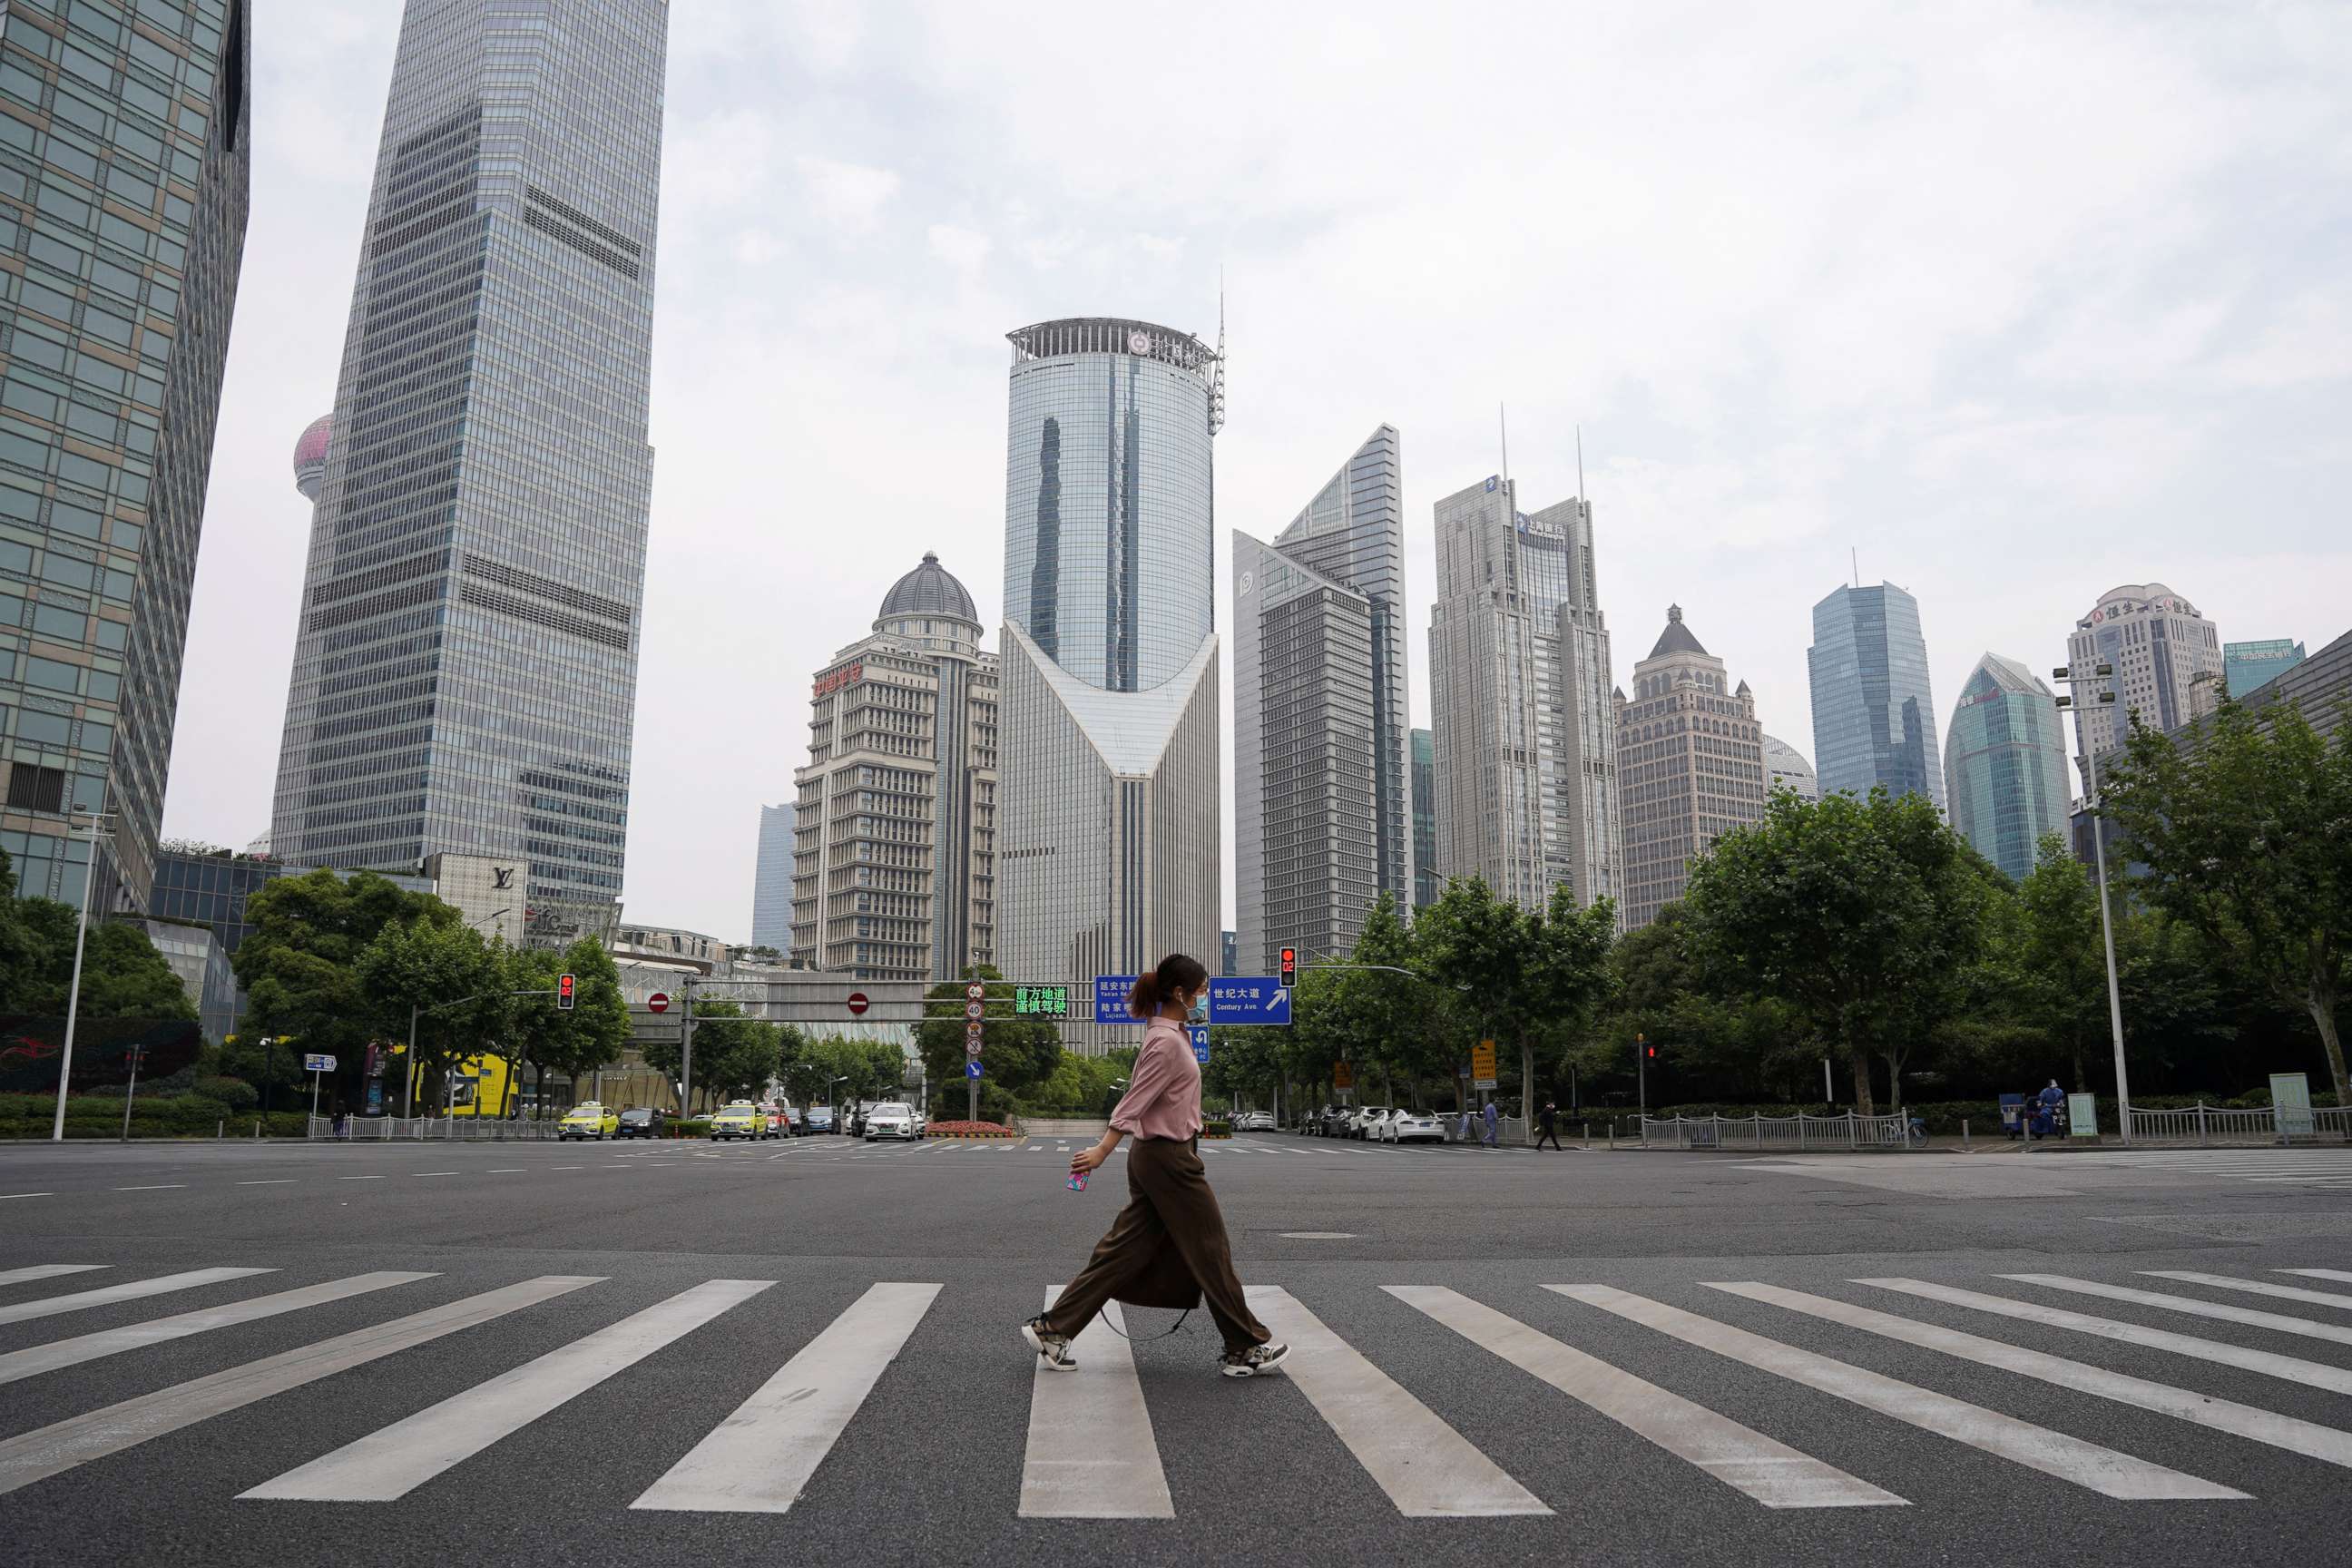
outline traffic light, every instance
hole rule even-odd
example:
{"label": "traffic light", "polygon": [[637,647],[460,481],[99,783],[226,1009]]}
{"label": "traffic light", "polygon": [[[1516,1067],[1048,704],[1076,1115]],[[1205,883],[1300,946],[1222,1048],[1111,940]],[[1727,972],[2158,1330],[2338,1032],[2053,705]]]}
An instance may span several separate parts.
{"label": "traffic light", "polygon": [[559,1010],[572,1011],[574,1007],[575,976],[570,973],[565,973],[559,975],[556,1004]]}
{"label": "traffic light", "polygon": [[1656,1046],[1650,1046],[1645,1047],[1648,1059],[1656,1059],[1658,1054]]}
{"label": "traffic light", "polygon": [[1286,947],[1279,951],[1280,983],[1285,988],[1295,987],[1297,981],[1297,956],[1295,948]]}

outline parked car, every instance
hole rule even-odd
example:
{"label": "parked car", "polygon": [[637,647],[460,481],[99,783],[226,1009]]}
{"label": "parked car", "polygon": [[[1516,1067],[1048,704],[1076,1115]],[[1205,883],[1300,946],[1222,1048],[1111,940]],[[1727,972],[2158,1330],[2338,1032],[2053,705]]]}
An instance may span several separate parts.
{"label": "parked car", "polygon": [[832,1132],[834,1126],[834,1109],[829,1105],[811,1105],[804,1112],[804,1131],[814,1133]]}
{"label": "parked car", "polygon": [[788,1108],[784,1102],[771,1100],[761,1102],[759,1109],[764,1122],[765,1136],[774,1138],[791,1137],[793,1131]]}
{"label": "parked car", "polygon": [[614,1135],[618,1130],[619,1121],[617,1114],[594,1100],[577,1104],[559,1123],[559,1141],[596,1139],[600,1141]]}
{"label": "parked car", "polygon": [[919,1107],[916,1107],[912,1112],[914,1136],[919,1139],[927,1135],[928,1128],[928,1119],[927,1112]]}
{"label": "parked car", "polygon": [[1236,1131],[1272,1131],[1276,1129],[1276,1121],[1272,1112],[1261,1110],[1252,1110],[1237,1113],[1232,1120],[1232,1126]]}
{"label": "parked car", "polygon": [[805,1116],[802,1108],[784,1100],[783,1105],[788,1120],[790,1131],[796,1136],[806,1132]]}
{"label": "parked car", "polygon": [[615,1136],[620,1139],[647,1138],[659,1139],[673,1118],[667,1111],[658,1108],[641,1108],[635,1107],[623,1110],[618,1115]]}
{"label": "parked car", "polygon": [[1318,1131],[1321,1136],[1344,1138],[1351,1135],[1352,1110],[1344,1106],[1331,1106],[1324,1111]]}
{"label": "parked car", "polygon": [[730,1103],[714,1113],[709,1121],[709,1135],[714,1142],[739,1138],[756,1142],[766,1135],[765,1121],[757,1103],[748,1100],[737,1100]]}
{"label": "parked car", "polygon": [[1388,1108],[1367,1106],[1359,1108],[1353,1112],[1349,1120],[1348,1136],[1359,1141],[1366,1141],[1371,1138],[1378,1124],[1388,1113]]}
{"label": "parked car", "polygon": [[1394,1143],[1421,1142],[1443,1143],[1445,1138],[1439,1120],[1430,1112],[1399,1109],[1381,1122],[1380,1133],[1381,1141]]}
{"label": "parked car", "polygon": [[902,1102],[879,1102],[873,1106],[865,1115],[863,1137],[868,1142],[886,1137],[911,1141],[916,1137],[915,1114],[911,1107]]}

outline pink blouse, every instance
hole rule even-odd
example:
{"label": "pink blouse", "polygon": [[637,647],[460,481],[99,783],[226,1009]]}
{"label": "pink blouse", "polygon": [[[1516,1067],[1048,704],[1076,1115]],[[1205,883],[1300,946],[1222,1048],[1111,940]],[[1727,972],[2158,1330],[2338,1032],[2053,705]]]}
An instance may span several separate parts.
{"label": "pink blouse", "polygon": [[1162,1015],[1151,1018],[1127,1090],[1110,1117],[1111,1127],[1138,1138],[1185,1141],[1197,1136],[1202,1128],[1200,1068],[1184,1028]]}

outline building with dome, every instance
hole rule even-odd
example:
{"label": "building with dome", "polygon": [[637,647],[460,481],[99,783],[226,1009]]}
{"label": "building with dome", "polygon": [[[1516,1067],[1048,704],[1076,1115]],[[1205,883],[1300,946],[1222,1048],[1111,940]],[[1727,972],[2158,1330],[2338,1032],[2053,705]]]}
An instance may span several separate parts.
{"label": "building with dome", "polygon": [[1818,778],[1811,763],[1794,746],[1768,733],[1762,739],[1769,786],[1773,790],[1788,789],[1803,801],[1817,802],[1820,797]]}
{"label": "building with dome", "polygon": [[966,966],[995,963],[999,677],[998,658],[981,649],[982,629],[971,596],[932,552],[887,593],[868,637],[839,651],[814,678],[811,698],[809,763],[795,772],[790,942],[793,961],[860,979],[927,981],[958,979]]}
{"label": "building with dome", "polygon": [[316,506],[323,485],[331,443],[332,417],[331,414],[321,416],[310,422],[300,434],[294,451],[293,468],[298,490]]}
{"label": "building with dome", "polygon": [[[2100,757],[2124,742],[2134,714],[2149,728],[2169,731],[2214,712],[2226,688],[2226,657],[2217,628],[2191,603],[2160,582],[2113,587],[2078,619],[2067,640],[2068,666],[2091,671],[2102,663],[2113,666],[2113,674],[2104,680],[2089,676],[2071,689],[2077,707],[2080,742]],[[2102,704],[2096,696],[2103,685],[2116,694],[2113,704]]]}
{"label": "building with dome", "polygon": [[1748,683],[1730,686],[1726,661],[1708,653],[1675,605],[1651,654],[1634,666],[1633,695],[1614,694],[1626,930],[1646,926],[1687,887],[1690,862],[1727,833],[1762,820],[1769,794],[1763,735]]}

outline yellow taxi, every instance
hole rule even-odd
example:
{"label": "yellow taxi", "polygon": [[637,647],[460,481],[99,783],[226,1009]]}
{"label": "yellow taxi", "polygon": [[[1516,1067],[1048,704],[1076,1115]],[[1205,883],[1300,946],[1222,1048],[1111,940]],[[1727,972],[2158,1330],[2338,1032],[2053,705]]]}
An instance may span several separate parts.
{"label": "yellow taxi", "polygon": [[619,1118],[616,1112],[593,1100],[577,1104],[559,1123],[559,1139],[566,1142],[574,1138],[604,1140],[614,1136],[617,1132]]}
{"label": "yellow taxi", "polygon": [[730,1103],[713,1114],[709,1121],[709,1135],[713,1141],[738,1138],[758,1141],[767,1135],[767,1121],[757,1103],[748,1100],[738,1100]]}

